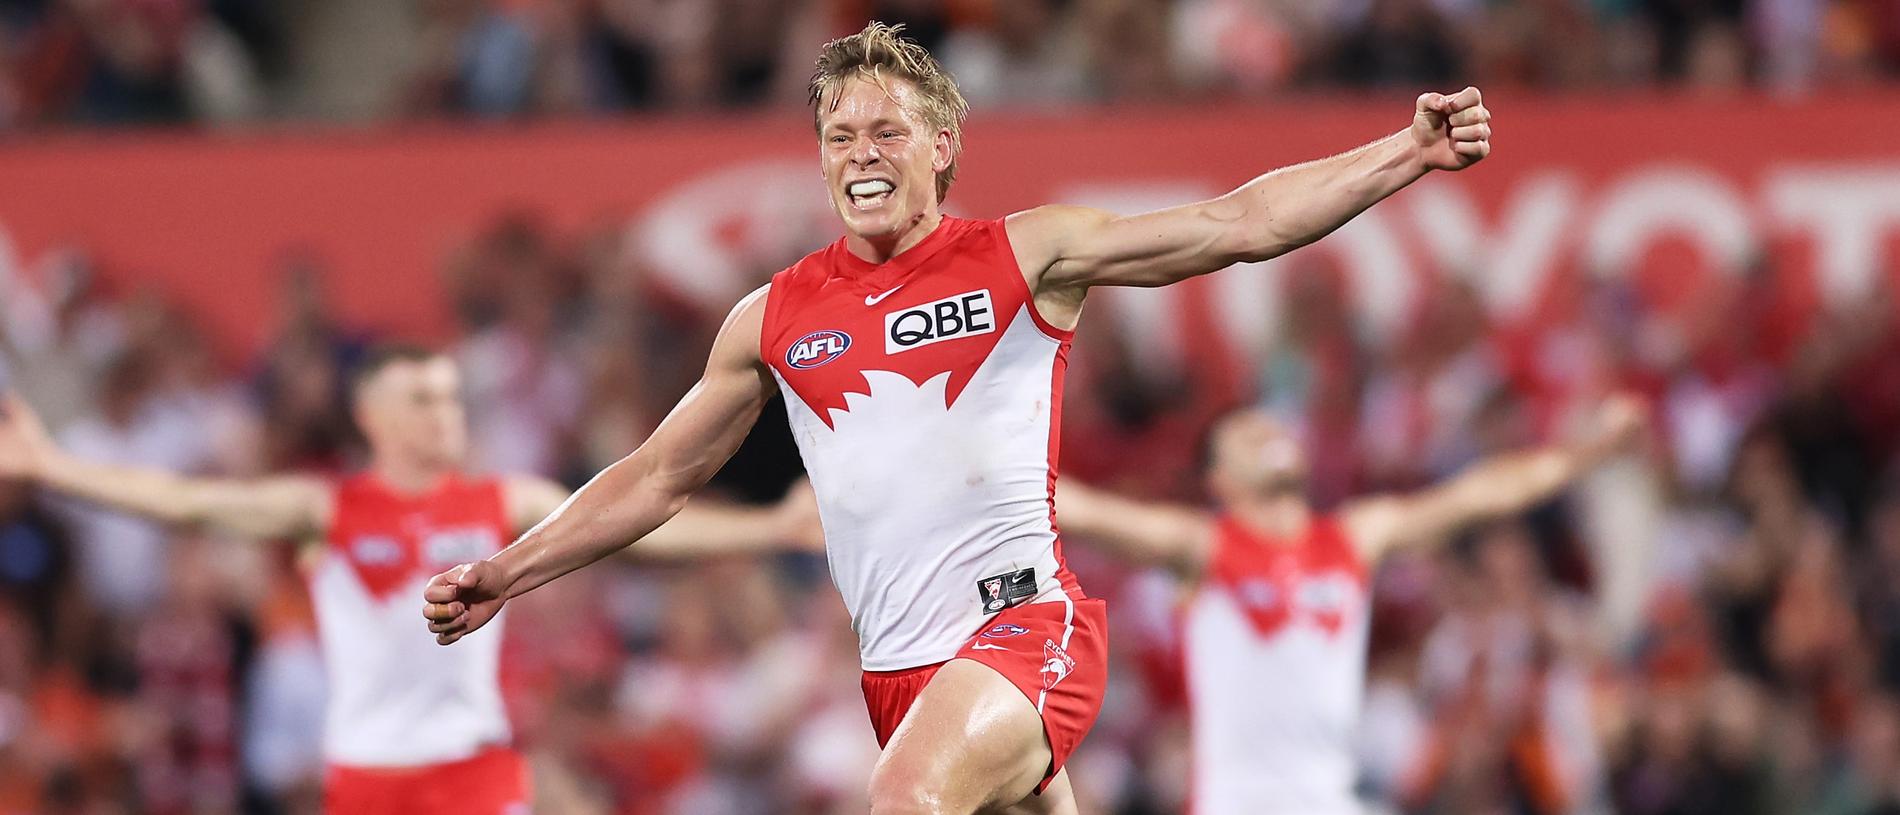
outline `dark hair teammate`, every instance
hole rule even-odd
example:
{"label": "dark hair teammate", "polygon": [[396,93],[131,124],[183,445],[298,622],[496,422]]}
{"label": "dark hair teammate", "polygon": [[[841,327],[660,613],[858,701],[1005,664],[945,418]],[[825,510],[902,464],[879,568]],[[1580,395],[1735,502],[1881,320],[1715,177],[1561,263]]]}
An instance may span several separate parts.
{"label": "dark hair teammate", "polygon": [[[390,346],[373,352],[352,378],[350,407],[370,450],[365,471],[340,480],[308,475],[282,475],[252,480],[209,479],[87,461],[61,451],[17,393],[0,402],[0,478],[16,478],[112,508],[174,524],[208,525],[262,541],[301,543],[316,551],[309,577],[329,679],[324,739],[326,812],[420,815],[459,813],[494,815],[523,811],[529,802],[526,767],[512,748],[499,686],[499,632],[455,651],[438,649],[416,621],[413,599],[431,575],[464,560],[489,554],[554,510],[569,495],[563,487],[534,476],[470,477],[460,472],[468,438],[457,367],[446,356],[417,346]],[[683,514],[627,551],[652,559],[762,549],[783,545],[814,547],[818,531],[803,493],[774,509],[706,508]]]}

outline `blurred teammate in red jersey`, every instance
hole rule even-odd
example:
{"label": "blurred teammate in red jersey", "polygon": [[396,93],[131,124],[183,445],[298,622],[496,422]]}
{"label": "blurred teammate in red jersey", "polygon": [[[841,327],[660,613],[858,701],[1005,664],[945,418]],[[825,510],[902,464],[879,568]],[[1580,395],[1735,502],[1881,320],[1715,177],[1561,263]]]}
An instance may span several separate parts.
{"label": "blurred teammate in red jersey", "polygon": [[[405,815],[526,813],[529,805],[527,768],[513,749],[499,683],[500,631],[486,634],[462,649],[440,649],[415,622],[413,599],[431,575],[457,563],[490,554],[567,500],[565,488],[534,476],[470,477],[460,473],[468,438],[458,371],[450,358],[419,348],[392,347],[375,353],[357,375],[352,388],[353,415],[369,444],[370,464],[362,473],[338,480],[292,474],[247,481],[196,478],[84,461],[60,451],[22,400],[9,395],[0,410],[0,477],[24,478],[47,488],[120,510],[175,524],[204,524],[255,539],[307,543],[313,554],[308,577],[329,679],[324,739],[326,812]],[[645,559],[761,550],[787,543],[817,548],[818,533],[808,497],[796,490],[776,509],[709,508],[686,511],[627,550]]]}
{"label": "blurred teammate in red jersey", "polygon": [[[1406,129],[1348,153],[1267,174],[1218,199],[1128,218],[1080,207],[1047,206],[991,221],[945,217],[939,208],[955,177],[966,105],[953,80],[923,48],[877,23],[823,47],[811,88],[823,179],[846,236],[780,273],[737,305],[720,331],[702,379],[640,449],[603,471],[562,510],[500,554],[444,573],[425,592],[425,613],[446,645],[483,625],[507,600],[590,562],[662,523],[729,458],[774,392],[783,393],[790,423],[818,496],[831,570],[859,634],[864,694],[883,751],[869,790],[873,812],[1075,811],[1064,762],[1095,720],[1106,681],[1104,614],[1100,601],[1087,598],[1063,564],[1053,522],[1058,423],[1066,350],[1089,287],[1106,285],[1161,286],[1246,261],[1260,261],[1312,242],[1432,169],[1459,170],[1489,154],[1490,118],[1476,89],[1420,96]],[[1062,150],[1026,132],[1021,149]]]}
{"label": "blurred teammate in red jersey", "polygon": [[1435,487],[1410,494],[1368,496],[1349,501],[1330,514],[1318,514],[1306,497],[1307,461],[1297,440],[1262,410],[1242,410],[1219,421],[1211,432],[1205,481],[1218,512],[1131,500],[1069,482],[1059,489],[1063,529],[1130,561],[1166,567],[1190,590],[1182,619],[1193,750],[1192,804],[1200,815],[1351,815],[1362,811],[1353,790],[1357,777],[1353,743],[1364,689],[1371,570],[1384,554],[1400,546],[1437,544],[1468,525],[1521,512],[1550,497],[1637,438],[1644,424],[1641,403],[1627,396],[1606,400],[1578,441],[1487,458]]}

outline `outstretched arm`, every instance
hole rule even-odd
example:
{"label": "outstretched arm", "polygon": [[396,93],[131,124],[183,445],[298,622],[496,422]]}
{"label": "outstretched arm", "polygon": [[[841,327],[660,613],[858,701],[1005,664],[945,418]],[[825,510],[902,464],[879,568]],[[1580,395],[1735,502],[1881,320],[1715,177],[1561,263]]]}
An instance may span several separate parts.
{"label": "outstretched arm", "polygon": [[1477,89],[1469,87],[1454,95],[1424,94],[1416,102],[1414,120],[1409,128],[1349,152],[1267,173],[1218,198],[1174,208],[1125,217],[1083,207],[1048,206],[1010,216],[1008,235],[1033,292],[1044,293],[1102,285],[1159,286],[1219,270],[1235,263],[1267,260],[1319,239],[1432,169],[1458,170],[1489,155],[1490,117]]}
{"label": "outstretched arm", "polygon": [[[754,554],[786,550],[822,553],[824,544],[814,496],[808,484],[801,481],[772,506],[755,506],[725,502],[689,502],[678,514],[644,537],[619,551],[623,555],[639,562],[667,562],[734,554]],[[508,481],[510,515],[519,530],[526,530],[557,511],[571,495],[563,486],[539,477],[517,477]]]}
{"label": "outstretched arm", "polygon": [[1396,545],[1437,543],[1466,525],[1509,515],[1529,508],[1545,500],[1632,443],[1645,425],[1644,408],[1637,398],[1617,395],[1599,406],[1586,435],[1576,442],[1504,454],[1479,462],[1440,485],[1411,495],[1374,497],[1356,501],[1343,508],[1340,514],[1365,560],[1372,561]]}
{"label": "outstretched arm", "polygon": [[1063,533],[1073,533],[1118,557],[1136,563],[1165,566],[1178,575],[1191,578],[1201,573],[1212,550],[1213,523],[1205,513],[1184,507],[1138,501],[1088,487],[1070,479],[1059,481],[1057,491],[1057,521]]}
{"label": "outstretched arm", "polygon": [[77,458],[60,449],[46,432],[37,415],[16,395],[8,394],[0,405],[0,477],[24,478],[36,484],[79,499],[174,525],[206,525],[259,540],[294,540],[320,535],[330,522],[330,489],[321,479],[291,476],[246,480],[192,478],[160,470],[113,465]]}
{"label": "outstretched arm", "polygon": [[776,387],[758,354],[766,289],[762,287],[740,302],[721,329],[703,376],[640,448],[601,472],[555,511],[510,546],[486,560],[460,566],[433,578],[425,592],[425,615],[442,645],[451,643],[490,620],[505,601],[606,556],[653,532],[683,508],[689,496],[706,482],[735,452]]}

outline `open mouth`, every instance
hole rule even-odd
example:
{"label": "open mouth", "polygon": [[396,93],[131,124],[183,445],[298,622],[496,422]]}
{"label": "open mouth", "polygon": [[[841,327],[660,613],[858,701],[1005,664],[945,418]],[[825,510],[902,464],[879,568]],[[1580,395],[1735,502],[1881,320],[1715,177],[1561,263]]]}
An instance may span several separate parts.
{"label": "open mouth", "polygon": [[890,182],[881,179],[855,182],[847,186],[846,190],[853,208],[861,211],[873,209],[885,203],[892,195],[894,188]]}

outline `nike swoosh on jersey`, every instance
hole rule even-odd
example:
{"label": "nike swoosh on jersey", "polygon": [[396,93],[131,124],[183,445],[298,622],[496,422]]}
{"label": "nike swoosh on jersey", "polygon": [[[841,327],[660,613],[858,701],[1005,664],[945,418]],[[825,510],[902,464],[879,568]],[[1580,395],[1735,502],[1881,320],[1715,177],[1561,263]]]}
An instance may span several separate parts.
{"label": "nike swoosh on jersey", "polygon": [[873,306],[887,297],[901,289],[904,285],[900,285],[875,296],[867,295],[864,302],[868,306]]}

